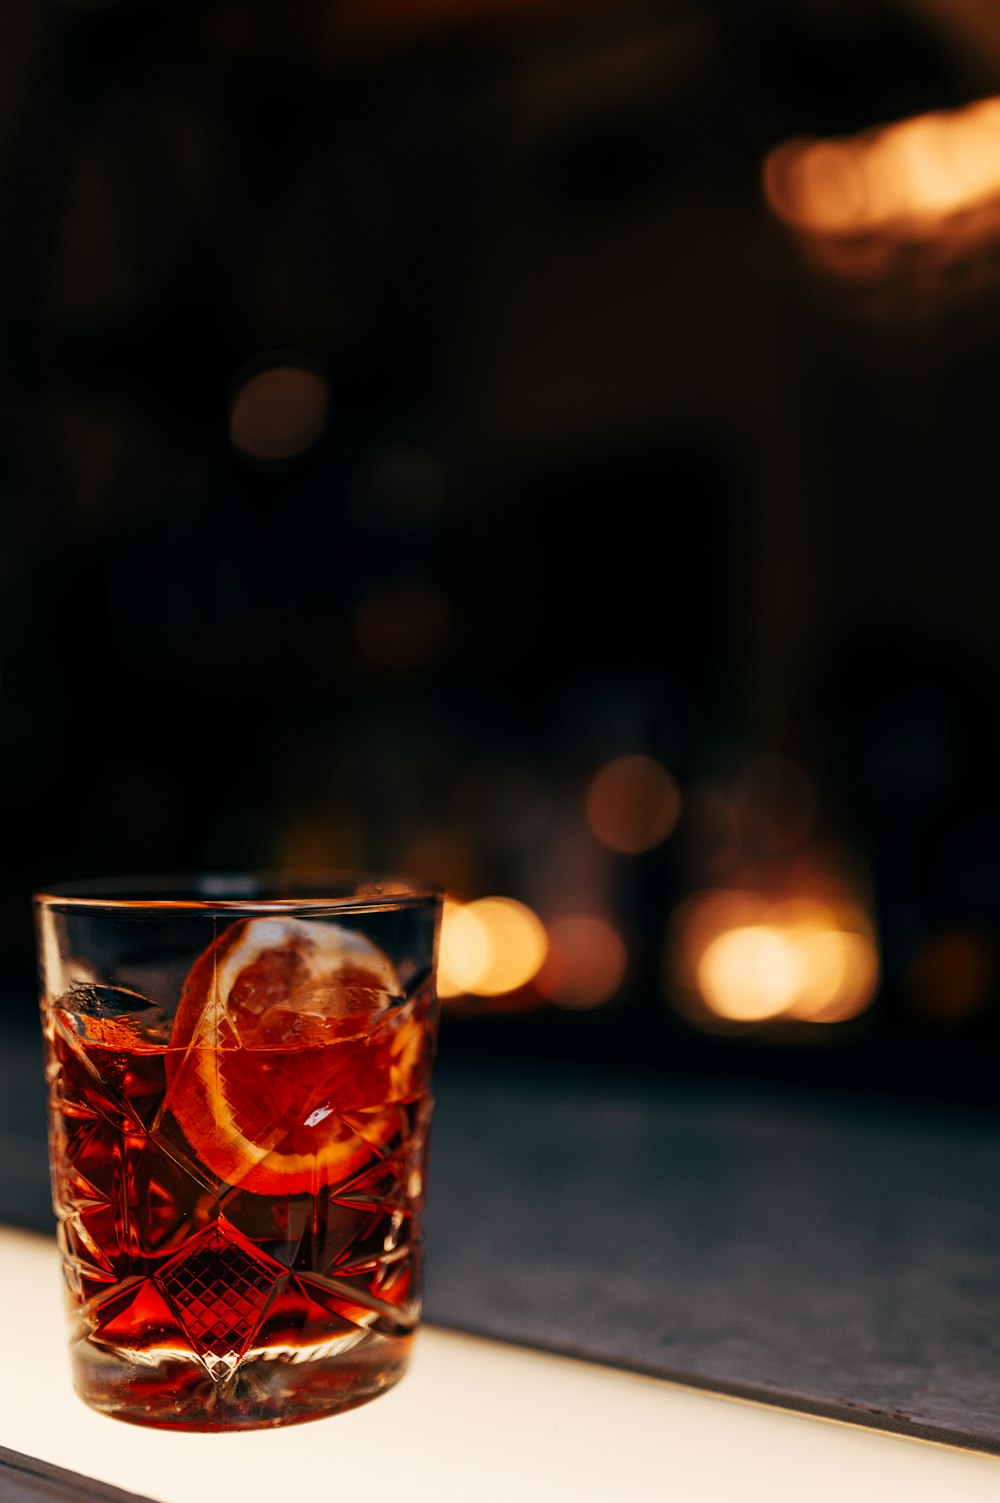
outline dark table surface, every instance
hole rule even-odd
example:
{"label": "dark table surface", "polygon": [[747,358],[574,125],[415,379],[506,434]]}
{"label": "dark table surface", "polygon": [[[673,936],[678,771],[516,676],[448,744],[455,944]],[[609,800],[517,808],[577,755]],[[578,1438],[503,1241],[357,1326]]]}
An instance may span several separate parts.
{"label": "dark table surface", "polygon": [[[428,1220],[427,1318],[438,1323],[854,1420],[1000,1452],[1000,1418],[994,1396],[1000,1360],[1000,1120],[991,1115],[662,1080],[605,1078],[593,1073],[444,1059],[439,1070]],[[0,1221],[50,1231],[39,1046],[32,1032],[8,1029],[0,1047]]]}

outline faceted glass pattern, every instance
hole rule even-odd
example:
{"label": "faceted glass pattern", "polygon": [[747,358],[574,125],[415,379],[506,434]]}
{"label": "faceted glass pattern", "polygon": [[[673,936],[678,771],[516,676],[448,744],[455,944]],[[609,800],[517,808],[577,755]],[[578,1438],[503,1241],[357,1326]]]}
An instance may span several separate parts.
{"label": "faceted glass pattern", "polygon": [[[90,1404],[124,1418],[180,1428],[237,1428],[282,1423],[351,1406],[391,1385],[404,1369],[420,1306],[423,1169],[431,1107],[428,1083],[436,1011],[432,981],[426,966],[416,983],[382,1010],[366,1033],[316,1025],[305,1044],[253,1051],[218,1030],[211,1055],[198,1040],[174,1048],[153,1006],[96,1014],[92,995],[77,1009],[73,989],[45,1001],[54,1197],[63,1254],[77,1387]],[[216,1113],[221,1149],[205,1115]]]}

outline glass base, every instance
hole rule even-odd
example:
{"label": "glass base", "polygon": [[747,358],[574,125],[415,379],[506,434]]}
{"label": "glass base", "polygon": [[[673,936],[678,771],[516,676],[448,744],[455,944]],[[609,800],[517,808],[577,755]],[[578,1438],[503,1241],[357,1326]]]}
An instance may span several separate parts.
{"label": "glass base", "polygon": [[325,1356],[286,1351],[252,1351],[232,1369],[213,1374],[202,1360],[175,1350],[141,1352],[140,1359],[126,1350],[100,1347],[83,1340],[72,1349],[74,1385],[82,1400],[97,1411],[126,1422],[165,1429],[210,1432],[272,1428],[327,1417],[361,1405],[393,1387],[406,1371],[413,1337],[387,1337],[373,1334],[346,1353]]}

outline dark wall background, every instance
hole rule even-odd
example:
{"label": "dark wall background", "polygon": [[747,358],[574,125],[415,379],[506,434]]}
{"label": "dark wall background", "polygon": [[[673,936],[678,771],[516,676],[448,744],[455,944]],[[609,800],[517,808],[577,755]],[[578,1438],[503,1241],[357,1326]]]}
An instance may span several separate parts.
{"label": "dark wall background", "polygon": [[[903,308],[891,282],[873,315],[806,275],[763,201],[760,165],[773,145],[795,135],[844,133],[996,91],[1000,68],[932,12],[866,3],[381,4],[133,3],[39,5],[10,0],[0,50],[0,797],[2,801],[0,963],[12,1021],[33,1008],[28,894],[38,882],[119,871],[242,866],[411,868],[466,896],[501,890],[551,908],[560,880],[612,905],[630,942],[630,971],[615,1005],[584,1016],[538,1007],[449,1022],[450,1046],[590,1055],[987,1097],[997,1026],[998,805],[995,416],[1000,384],[991,283],[932,280]],[[847,845],[866,877],[882,947],[883,991],[863,1021],[816,1039],[702,1036],[663,1004],[659,979],[663,929],[675,904],[704,878],[692,846],[696,798],[769,753],[796,758],[817,791],[817,838]],[[668,845],[631,863],[571,853],[573,801],[604,758],[637,749],[659,757],[678,779],[689,815]],[[275,367],[291,371],[255,409],[248,382]],[[955,964],[976,970],[968,1005],[952,1006]]]}

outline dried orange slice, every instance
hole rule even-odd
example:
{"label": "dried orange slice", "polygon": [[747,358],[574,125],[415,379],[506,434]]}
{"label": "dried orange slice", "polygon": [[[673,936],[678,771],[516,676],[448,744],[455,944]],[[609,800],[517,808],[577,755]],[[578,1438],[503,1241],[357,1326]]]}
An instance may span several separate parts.
{"label": "dried orange slice", "polygon": [[367,938],[332,924],[281,917],[266,917],[235,922],[199,957],[189,974],[173,1024],[167,1056],[167,1106],[202,1165],[217,1178],[255,1194],[294,1195],[349,1178],[384,1151],[399,1126],[399,1102],[405,1099],[422,1050],[422,1030],[405,1007],[389,1005],[399,999],[400,983],[390,960]]}

